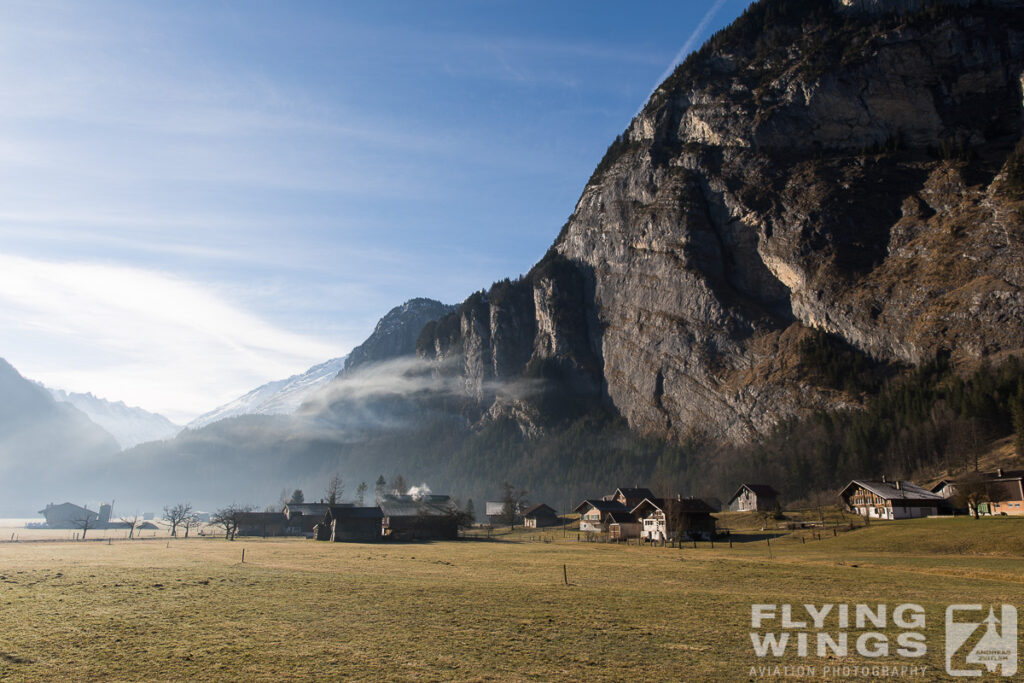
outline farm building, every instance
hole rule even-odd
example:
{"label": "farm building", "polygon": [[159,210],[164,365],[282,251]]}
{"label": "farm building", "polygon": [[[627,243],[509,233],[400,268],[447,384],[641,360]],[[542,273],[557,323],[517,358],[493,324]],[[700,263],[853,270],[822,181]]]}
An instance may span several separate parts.
{"label": "farm building", "polygon": [[109,522],[110,505],[101,506],[101,511],[105,512],[106,518],[101,520],[101,514],[68,502],[57,504],[50,503],[44,509],[39,511],[45,518],[47,527],[57,529],[77,529],[87,524],[90,529]]}
{"label": "farm building", "polygon": [[641,534],[641,524],[630,512],[622,511],[612,511],[606,513],[603,522],[609,533],[609,538],[617,540],[633,538],[639,538]]}
{"label": "farm building", "polygon": [[523,512],[523,516],[524,526],[530,528],[536,528],[554,525],[559,523],[559,518],[557,512],[549,506],[543,503],[539,503],[529,508]]}
{"label": "farm building", "polygon": [[763,511],[776,509],[778,497],[778,492],[768,484],[753,484],[743,483],[729,501],[728,509],[732,511]]}
{"label": "farm building", "polygon": [[282,510],[287,520],[287,533],[297,535],[312,536],[314,526],[323,520],[329,505],[325,503],[303,503],[299,504],[286,504]]}
{"label": "farm building", "polygon": [[712,509],[701,500],[692,498],[685,499],[678,496],[674,499],[645,499],[630,512],[640,522],[640,537],[652,541],[667,541],[677,539],[700,539],[709,540],[714,537],[716,521],[711,515]]}
{"label": "farm building", "polygon": [[984,492],[978,505],[979,514],[1024,516],[1024,471],[1020,470],[1009,471],[1000,468],[993,472],[977,473],[969,478],[952,480],[944,479],[931,488],[931,492],[949,500],[955,499],[961,488],[966,484],[975,487],[980,487]]}
{"label": "farm building", "polygon": [[381,540],[383,531],[382,527],[383,513],[380,507],[359,507],[348,505],[329,506],[323,518],[320,523],[325,530],[325,538],[318,538],[322,540],[357,542],[371,542]]}
{"label": "farm building", "polygon": [[606,513],[613,512],[629,512],[628,508],[622,503],[618,501],[601,499],[588,499],[577,505],[574,511],[580,514],[580,531],[593,533],[605,531],[604,521]]}
{"label": "farm building", "polygon": [[287,518],[283,513],[275,512],[247,512],[239,515],[236,536],[252,536],[267,537],[284,535],[287,524]]}
{"label": "farm building", "polygon": [[[485,514],[490,525],[495,526],[508,524],[505,511],[505,503],[501,501],[489,501],[485,503]],[[512,523],[522,523],[523,509],[517,505]]]}
{"label": "farm building", "polygon": [[839,494],[845,507],[856,514],[873,519],[900,519],[922,517],[937,514],[949,505],[942,496],[905,481],[888,482],[884,478],[880,481],[852,480]]}
{"label": "farm building", "polygon": [[394,540],[437,540],[458,538],[458,518],[451,506],[450,497],[445,495],[429,495],[418,497],[407,495],[385,495],[379,504],[383,515],[383,532],[385,537]]}

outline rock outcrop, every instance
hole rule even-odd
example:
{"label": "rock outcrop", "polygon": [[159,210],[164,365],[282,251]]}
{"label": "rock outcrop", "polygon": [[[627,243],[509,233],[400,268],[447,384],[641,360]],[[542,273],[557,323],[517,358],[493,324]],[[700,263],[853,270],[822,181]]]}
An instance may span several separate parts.
{"label": "rock outcrop", "polygon": [[482,414],[503,398],[488,382],[539,375],[530,371],[553,363],[578,395],[602,398],[641,432],[678,440],[694,431],[737,442],[765,433],[783,417],[857,401],[801,380],[798,349],[812,328],[828,332],[876,359],[914,365],[945,351],[963,363],[1023,349],[1024,339],[1024,209],[1005,171],[1024,130],[1024,1],[923,3],[889,0],[763,0],[687,60],[658,90],[602,160],[548,256],[524,280],[501,284],[468,300],[456,313],[425,329],[417,348],[427,359],[461,358],[460,371]]}
{"label": "rock outcrop", "polygon": [[392,309],[380,319],[369,337],[361,344],[353,349],[347,357],[341,375],[368,364],[415,354],[417,338],[425,325],[449,313],[454,307],[429,298],[414,298]]}

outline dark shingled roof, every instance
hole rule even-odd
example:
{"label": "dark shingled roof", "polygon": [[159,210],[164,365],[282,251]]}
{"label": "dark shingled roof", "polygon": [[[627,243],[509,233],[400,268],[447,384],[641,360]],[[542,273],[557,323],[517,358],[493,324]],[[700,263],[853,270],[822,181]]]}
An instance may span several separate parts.
{"label": "dark shingled roof", "polygon": [[742,492],[745,488],[749,490],[759,497],[778,497],[778,493],[772,486],[765,484],[753,484],[745,483],[741,485],[730,499],[728,503],[732,503]]}
{"label": "dark shingled roof", "polygon": [[348,518],[373,518],[380,519],[384,516],[381,508],[376,506],[368,507],[358,507],[347,505],[341,506],[329,506],[329,511],[330,517],[335,519]]}
{"label": "dark shingled roof", "polygon": [[625,487],[616,488],[616,493],[620,493],[628,499],[633,499],[642,500],[646,498],[653,498],[655,497],[652,491],[648,488],[638,487],[629,488]]}
{"label": "dark shingled roof", "polygon": [[604,520],[607,523],[637,523],[637,519],[629,512],[625,511],[613,511],[606,513]]}
{"label": "dark shingled roof", "polygon": [[859,486],[873,493],[886,500],[913,500],[935,504],[945,500],[940,496],[914,484],[904,481],[897,482],[858,480],[853,480],[843,489],[840,495],[845,495],[852,488]]}
{"label": "dark shingled roof", "polygon": [[532,506],[523,512],[523,517],[528,517],[540,515],[557,516],[557,512],[549,506],[543,503],[539,503]]}
{"label": "dark shingled roof", "polygon": [[715,510],[701,499],[693,498],[666,499],[658,498],[653,499],[646,498],[642,502],[633,508],[632,514],[636,515],[638,510],[645,507],[656,508],[664,512],[670,509],[675,512],[688,514],[711,513]]}
{"label": "dark shingled roof", "polygon": [[587,499],[574,508],[574,512],[580,512],[588,506],[591,506],[603,513],[611,511],[628,511],[625,505],[615,501],[596,499]]}
{"label": "dark shingled roof", "polygon": [[330,504],[325,503],[298,503],[296,504],[286,504],[289,516],[295,515],[324,516]]}

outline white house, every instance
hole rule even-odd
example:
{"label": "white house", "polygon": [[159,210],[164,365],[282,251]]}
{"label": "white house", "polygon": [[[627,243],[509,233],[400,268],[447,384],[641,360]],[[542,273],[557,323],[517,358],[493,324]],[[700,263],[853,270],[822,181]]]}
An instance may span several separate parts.
{"label": "white house", "polygon": [[844,505],[850,510],[862,516],[874,519],[890,520],[923,517],[938,514],[939,510],[946,505],[946,501],[942,496],[906,481],[889,482],[884,479],[880,481],[852,480],[840,493]]}

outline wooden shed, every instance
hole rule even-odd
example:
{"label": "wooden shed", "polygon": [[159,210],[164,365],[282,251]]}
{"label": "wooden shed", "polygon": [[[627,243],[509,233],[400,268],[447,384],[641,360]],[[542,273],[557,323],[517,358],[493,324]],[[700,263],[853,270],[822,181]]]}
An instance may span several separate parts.
{"label": "wooden shed", "polygon": [[549,506],[543,503],[539,503],[527,509],[523,514],[524,526],[528,528],[537,528],[555,525],[559,523],[559,518],[557,512]]}

